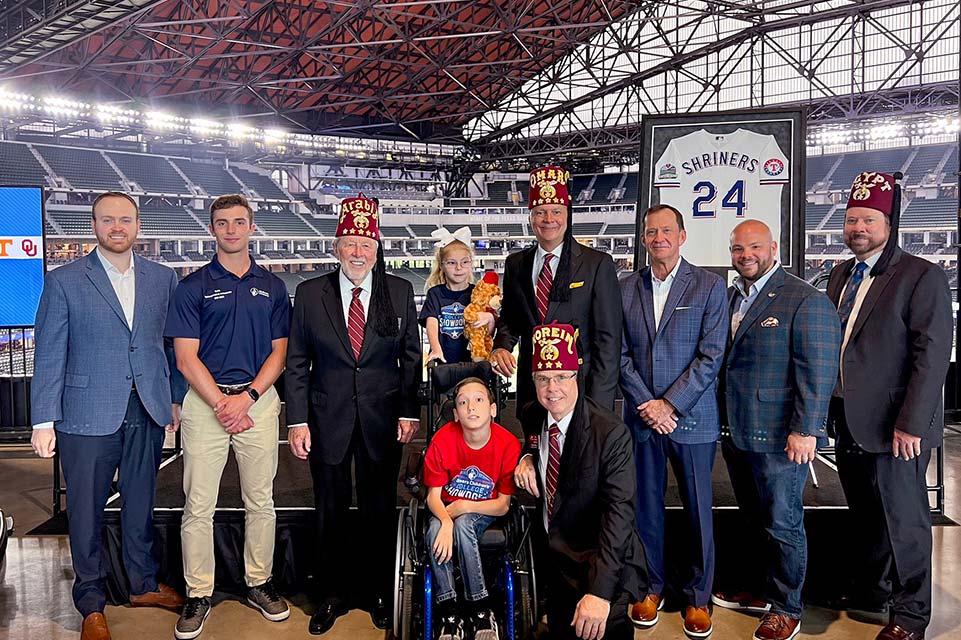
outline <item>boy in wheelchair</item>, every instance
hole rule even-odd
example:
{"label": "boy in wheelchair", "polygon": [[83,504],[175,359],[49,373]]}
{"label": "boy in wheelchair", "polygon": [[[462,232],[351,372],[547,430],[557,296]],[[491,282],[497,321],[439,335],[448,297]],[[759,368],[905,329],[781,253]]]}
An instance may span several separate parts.
{"label": "boy in wheelchair", "polygon": [[[498,517],[507,514],[514,489],[513,471],[520,454],[520,446],[516,437],[492,420],[496,416],[497,408],[493,394],[480,378],[465,378],[455,388],[454,420],[439,429],[430,442],[424,462],[423,482],[428,489],[427,506],[432,515],[427,534],[427,547],[433,572],[436,607],[441,624],[439,640],[466,640],[465,627],[470,627],[476,640],[498,640],[497,624],[489,602],[478,543],[484,532]],[[459,612],[453,564],[454,554],[457,559],[464,590],[465,608]]]}

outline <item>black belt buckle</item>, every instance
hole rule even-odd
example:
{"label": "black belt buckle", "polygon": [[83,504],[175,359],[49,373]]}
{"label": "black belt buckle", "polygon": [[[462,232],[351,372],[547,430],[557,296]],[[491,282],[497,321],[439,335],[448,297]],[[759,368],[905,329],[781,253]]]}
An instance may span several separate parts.
{"label": "black belt buckle", "polygon": [[218,387],[223,394],[228,396],[241,394],[247,391],[251,384],[246,384],[244,385],[218,385]]}

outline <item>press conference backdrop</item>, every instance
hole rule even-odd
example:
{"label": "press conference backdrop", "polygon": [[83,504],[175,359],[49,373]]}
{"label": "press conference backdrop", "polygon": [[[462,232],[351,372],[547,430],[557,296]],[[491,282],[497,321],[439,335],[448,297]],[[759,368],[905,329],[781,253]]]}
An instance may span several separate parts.
{"label": "press conference backdrop", "polygon": [[0,328],[34,326],[45,270],[43,199],[41,187],[0,186]]}

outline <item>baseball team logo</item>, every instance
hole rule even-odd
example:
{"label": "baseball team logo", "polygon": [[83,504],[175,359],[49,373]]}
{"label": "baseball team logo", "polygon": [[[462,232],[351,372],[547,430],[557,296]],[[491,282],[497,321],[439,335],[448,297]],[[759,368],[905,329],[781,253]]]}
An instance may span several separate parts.
{"label": "baseball team logo", "polygon": [[771,158],[764,163],[763,167],[765,173],[769,176],[779,176],[784,170],[785,166],[782,160],[775,158]]}
{"label": "baseball team logo", "polygon": [[658,173],[658,179],[677,179],[677,169],[675,165],[669,163],[660,167]]}

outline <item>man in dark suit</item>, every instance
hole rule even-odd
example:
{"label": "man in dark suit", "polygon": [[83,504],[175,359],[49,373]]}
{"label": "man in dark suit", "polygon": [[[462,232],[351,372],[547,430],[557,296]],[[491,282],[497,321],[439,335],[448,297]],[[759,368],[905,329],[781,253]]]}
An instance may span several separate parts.
{"label": "man in dark suit", "polygon": [[642,215],[643,240],[651,265],[621,281],[624,325],[620,383],[624,399],[624,420],[634,435],[638,490],[637,525],[649,564],[651,589],[629,612],[636,627],[649,627],[656,624],[666,580],[664,557],[665,514],[664,507],[668,462],[672,464],[691,534],[690,569],[682,591],[686,599],[685,632],[692,637],[706,637],[713,630],[708,608],[714,572],[714,556],[711,476],[719,433],[716,381],[724,353],[728,325],[724,281],[717,275],[691,265],[679,255],[686,236],[681,213],[668,205],[654,205]]}
{"label": "man in dark suit", "polygon": [[[578,347],[582,360],[578,379],[581,391],[605,408],[613,409],[618,376],[617,367],[621,336],[621,316],[614,263],[609,255],[575,242],[570,217],[569,173],[560,167],[545,167],[531,172],[529,198],[530,226],[538,242],[533,246],[512,254],[507,259],[504,272],[502,310],[497,326],[491,359],[495,372],[510,377],[516,369],[522,372],[529,370],[532,350],[530,340],[534,327],[542,323],[559,322],[572,324],[578,331]],[[517,380],[517,412],[535,397],[533,383],[527,375],[518,375]],[[519,342],[519,364],[511,353]]]}
{"label": "man in dark suit", "polygon": [[865,552],[854,587],[864,606],[875,609],[890,605],[889,624],[877,635],[878,640],[921,640],[931,616],[931,523],[925,476],[932,449],[942,444],[943,418],[942,390],[952,348],[952,315],[949,285],[944,271],[936,264],[903,252],[898,247],[899,192],[892,175],[862,172],[854,181],[845,216],[844,242],[856,256],[836,266],[829,275],[828,296],[837,306],[843,331],[839,379],[830,407],[830,420],[836,433],[838,473],[857,529],[852,553]]}
{"label": "man in dark suit", "polygon": [[[296,294],[288,349],[286,378],[288,439],[293,454],[309,461],[314,485],[320,556],[318,571],[319,608],[310,621],[310,633],[323,634],[351,607],[350,576],[357,574],[368,593],[362,595],[378,628],[386,628],[390,613],[396,522],[396,493],[402,446],[416,433],[420,411],[416,393],[421,379],[422,354],[411,283],[386,273],[379,238],[377,203],[362,196],[344,200],[333,250],[341,265],[337,271],[299,285]],[[351,464],[354,468],[363,544],[352,546],[346,518],[352,501]]]}
{"label": "man in dark suit", "polygon": [[615,415],[581,394],[576,379],[580,374],[575,330],[571,325],[553,324],[535,328],[533,335],[532,379],[538,398],[522,410],[522,422],[527,445],[515,471],[515,484],[539,498],[533,531],[546,560],[538,565],[547,589],[547,616],[551,639],[581,638],[585,640],[633,639],[633,627],[624,617],[625,608],[647,590],[644,552],[634,526],[635,469],[629,430]]}
{"label": "man in dark suit", "polygon": [[92,226],[98,245],[90,255],[47,273],[38,310],[35,334],[35,371],[30,394],[34,426],[32,445],[39,457],[50,458],[58,447],[66,485],[71,554],[75,576],[72,599],[83,618],[81,640],[109,640],[110,634],[103,613],[106,602],[105,570],[101,553],[102,516],[115,474],[119,470],[124,568],[129,579],[130,601],[133,606],[159,606],[178,611],[185,601],[173,589],[157,581],[158,566],[152,554],[153,531],[152,516],[157,471],[160,463],[165,431],[174,432],[180,424],[180,403],[186,390],[180,377],[171,389],[172,351],[164,349],[164,322],[178,282],[173,270],[134,255],[131,251],[141,224],[136,202],[127,194],[112,192],[97,197],[92,208]]}
{"label": "man in dark suit", "polygon": [[730,436],[722,438],[722,449],[740,511],[744,514],[753,549],[762,554],[763,562],[745,561],[735,590],[714,592],[713,603],[728,609],[766,612],[753,637],[758,640],[789,640],[799,633],[803,607],[801,597],[807,557],[802,496],[808,469],[818,447],[827,444],[826,420],[830,396],[837,379],[840,327],[836,312],[828,298],[801,279],[787,273],[778,262],[778,246],[769,227],[758,220],[746,220],[732,230],[730,248],[732,264],[740,276],[729,290],[731,325],[725,361],[718,384],[722,424],[729,426]]}

